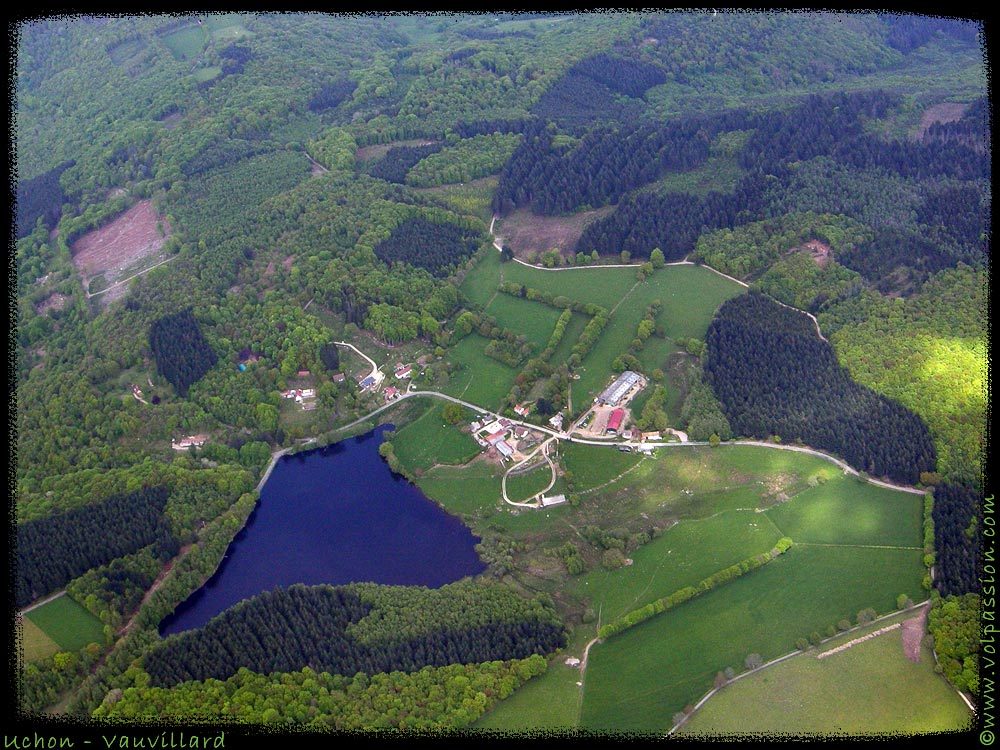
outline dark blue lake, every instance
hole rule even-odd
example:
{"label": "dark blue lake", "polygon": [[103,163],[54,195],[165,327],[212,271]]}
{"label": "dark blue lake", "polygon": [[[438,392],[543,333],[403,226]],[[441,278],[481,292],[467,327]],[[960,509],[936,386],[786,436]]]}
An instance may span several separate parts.
{"label": "dark blue lake", "polygon": [[260,503],[229,547],[225,560],[212,578],[161,623],[160,631],[163,636],[203,626],[211,618],[245,598],[295,583],[336,585],[356,582],[439,587],[486,570],[473,547],[480,541],[459,519],[446,513],[406,480],[393,474],[378,453],[384,431],[392,426],[383,426],[372,432],[328,447],[281,458],[261,492]]}

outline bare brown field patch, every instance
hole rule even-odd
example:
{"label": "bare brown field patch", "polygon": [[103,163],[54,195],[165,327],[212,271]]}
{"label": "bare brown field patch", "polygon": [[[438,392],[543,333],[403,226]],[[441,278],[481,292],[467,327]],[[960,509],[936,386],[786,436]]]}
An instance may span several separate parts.
{"label": "bare brown field patch", "polygon": [[538,216],[525,209],[516,211],[505,217],[495,226],[494,232],[501,241],[503,246],[509,247],[518,258],[525,259],[531,252],[540,253],[557,247],[563,255],[574,252],[584,228],[590,223],[607,215],[613,211],[613,206],[579,213],[571,216],[559,217]]}
{"label": "bare brown field patch", "polygon": [[160,257],[164,243],[169,234],[169,227],[163,219],[156,214],[150,201],[146,200],[138,203],[106,225],[84,235],[71,245],[73,262],[81,277],[85,291],[90,295],[95,295],[103,291],[98,289],[91,291],[91,280],[102,276],[108,292],[103,295],[106,302],[121,295],[113,293],[116,284],[135,274],[147,269],[164,258]]}
{"label": "bare brown field patch", "polygon": [[943,102],[929,107],[924,113],[922,117],[915,136],[917,140],[921,139],[929,127],[934,124],[952,122],[958,120],[966,110],[967,105],[962,103],[948,102]]}

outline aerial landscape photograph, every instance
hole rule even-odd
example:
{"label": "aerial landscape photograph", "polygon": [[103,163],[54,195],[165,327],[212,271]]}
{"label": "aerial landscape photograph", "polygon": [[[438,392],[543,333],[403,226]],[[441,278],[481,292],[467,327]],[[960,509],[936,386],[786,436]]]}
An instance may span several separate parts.
{"label": "aerial landscape photograph", "polygon": [[711,10],[57,12],[9,18],[10,394],[8,692],[4,749],[247,748],[266,737],[316,745],[341,736],[388,741],[663,741],[667,742],[933,740],[993,744],[995,568],[993,498],[988,469],[992,38],[982,17],[882,10]]}

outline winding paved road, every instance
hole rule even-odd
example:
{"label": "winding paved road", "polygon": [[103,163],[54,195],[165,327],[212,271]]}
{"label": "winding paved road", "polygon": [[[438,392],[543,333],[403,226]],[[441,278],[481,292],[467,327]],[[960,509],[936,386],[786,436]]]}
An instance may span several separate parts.
{"label": "winding paved road", "polygon": [[[612,447],[628,446],[634,450],[640,447],[653,449],[664,448],[673,449],[690,446],[706,446],[711,444],[705,441],[662,441],[641,443],[610,438],[603,439],[579,437],[568,431],[559,431],[519,420],[508,420],[513,424],[550,435],[528,458],[533,457],[554,438],[574,443]],[[392,401],[345,425],[336,428],[335,432],[341,432],[363,423],[383,412],[393,408],[403,400],[416,397],[437,398],[464,406],[477,413],[500,419],[501,415],[479,405],[438,391],[422,390],[409,390]],[[842,460],[825,452],[804,446],[780,444],[755,440],[729,440],[723,445],[745,445],[807,453],[831,462],[842,468],[846,473],[859,477],[861,473]],[[923,490],[867,477],[866,481],[874,485],[900,491],[923,495]],[[272,454],[272,460],[258,486],[258,492],[268,477],[278,459],[294,448],[285,448]],[[503,495],[504,502],[521,507],[543,507],[532,503],[520,503],[509,500],[505,490],[506,475],[513,469],[523,465],[523,461],[507,470],[504,476]],[[545,457],[555,474],[554,466],[546,452]],[[547,490],[554,484],[554,477]],[[569,430],[576,428],[575,423]]]}

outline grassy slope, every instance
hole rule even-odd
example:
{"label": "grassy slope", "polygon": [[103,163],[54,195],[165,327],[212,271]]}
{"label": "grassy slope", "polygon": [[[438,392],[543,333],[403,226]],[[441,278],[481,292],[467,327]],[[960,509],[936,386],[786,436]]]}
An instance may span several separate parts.
{"label": "grassy slope", "polygon": [[843,733],[909,734],[960,730],[966,728],[971,717],[967,706],[944,679],[934,671],[934,654],[926,647],[921,650],[920,662],[910,662],[903,654],[900,629],[891,631],[821,660],[815,655],[914,615],[910,613],[890,618],[823,643],[815,652],[811,650],[727,685],[689,718],[678,734],[692,737],[725,734],[782,736],[814,733],[827,736]]}

